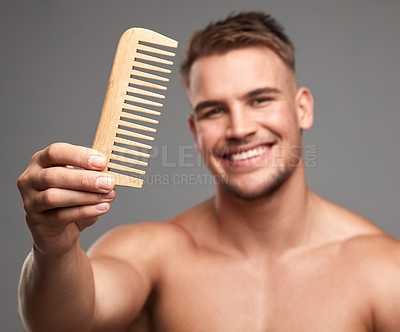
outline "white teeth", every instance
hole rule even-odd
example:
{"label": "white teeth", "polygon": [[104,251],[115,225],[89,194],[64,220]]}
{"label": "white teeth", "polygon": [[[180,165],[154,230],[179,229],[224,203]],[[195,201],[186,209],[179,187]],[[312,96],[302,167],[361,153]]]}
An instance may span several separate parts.
{"label": "white teeth", "polygon": [[267,147],[257,147],[257,148],[246,151],[239,153],[233,154],[229,156],[229,159],[233,161],[238,161],[248,159],[257,156],[261,155],[267,152],[270,149]]}

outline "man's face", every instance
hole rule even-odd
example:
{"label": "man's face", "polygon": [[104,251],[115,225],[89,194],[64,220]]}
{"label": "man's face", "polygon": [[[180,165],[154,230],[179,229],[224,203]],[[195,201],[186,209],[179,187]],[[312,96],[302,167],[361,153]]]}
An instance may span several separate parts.
{"label": "man's face", "polygon": [[222,179],[222,188],[239,198],[250,200],[270,194],[280,187],[301,164],[301,129],[308,129],[312,123],[312,96],[306,88],[297,89],[294,75],[277,55],[266,47],[250,47],[242,49],[234,50],[221,55],[213,55],[200,58],[193,64],[190,75],[189,98],[195,113],[189,117],[189,123],[198,150],[212,173]]}

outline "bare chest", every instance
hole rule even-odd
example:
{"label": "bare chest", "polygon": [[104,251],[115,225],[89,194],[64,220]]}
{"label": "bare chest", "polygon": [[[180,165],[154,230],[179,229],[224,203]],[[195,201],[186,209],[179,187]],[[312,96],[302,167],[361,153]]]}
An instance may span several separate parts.
{"label": "bare chest", "polygon": [[242,262],[238,263],[222,261],[221,262],[201,261],[180,262],[164,276],[157,293],[152,311],[152,323],[154,331],[173,332],[187,331],[196,332],[227,332],[251,331],[258,332],[285,332],[289,331],[304,332],[322,331],[327,332],[368,332],[369,310],[355,280],[351,280],[351,276],[329,265],[288,268],[251,265]]}

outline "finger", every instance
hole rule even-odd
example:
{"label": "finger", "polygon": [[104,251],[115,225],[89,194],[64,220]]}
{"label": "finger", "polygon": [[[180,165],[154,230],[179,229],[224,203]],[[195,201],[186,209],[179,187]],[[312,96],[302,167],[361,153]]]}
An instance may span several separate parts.
{"label": "finger", "polygon": [[43,169],[39,172],[34,173],[32,176],[32,187],[38,190],[44,190],[48,188],[58,188],[92,192],[105,193],[111,191],[114,187],[114,183],[111,176],[103,172],[79,169],[72,169],[64,167],[51,167]]}
{"label": "finger", "polygon": [[68,165],[87,169],[100,170],[104,168],[106,164],[106,159],[104,155],[97,151],[89,148],[74,145],[66,143],[54,143],[38,153],[37,156],[38,162],[41,167],[45,168],[53,166],[63,166]]}
{"label": "finger", "polygon": [[82,224],[89,223],[93,223],[96,219],[98,217],[108,212],[110,208],[110,204],[107,202],[97,203],[99,204],[90,205],[76,206],[72,207],[62,208],[52,210],[45,213],[45,223],[55,229],[60,228],[61,229],[72,223],[78,223]]}
{"label": "finger", "polygon": [[38,213],[58,208],[69,207],[84,205],[92,205],[97,204],[103,202],[111,202],[115,199],[116,195],[116,190],[111,190],[110,192],[101,194],[97,193],[93,193],[73,190],[67,189],[53,188],[49,188],[49,189],[37,192],[34,198],[30,203],[32,205],[30,211]]}

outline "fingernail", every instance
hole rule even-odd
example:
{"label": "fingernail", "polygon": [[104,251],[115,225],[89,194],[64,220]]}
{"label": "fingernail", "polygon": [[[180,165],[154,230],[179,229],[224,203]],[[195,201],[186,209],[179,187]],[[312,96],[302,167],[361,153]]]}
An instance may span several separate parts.
{"label": "fingernail", "polygon": [[103,177],[105,176],[97,178],[96,182],[96,186],[100,189],[112,189],[113,187],[113,181],[111,177]]}
{"label": "fingernail", "polygon": [[107,203],[98,203],[100,204],[96,204],[95,207],[95,208],[97,211],[101,211],[101,212],[105,211],[109,209],[109,204]]}
{"label": "fingernail", "polygon": [[101,168],[105,166],[106,165],[106,161],[104,157],[96,155],[94,155],[89,157],[89,165],[90,165],[97,168]]}
{"label": "fingernail", "polygon": [[115,196],[115,191],[113,190],[107,193],[101,194],[99,194],[99,195],[102,200],[106,200],[113,199]]}

